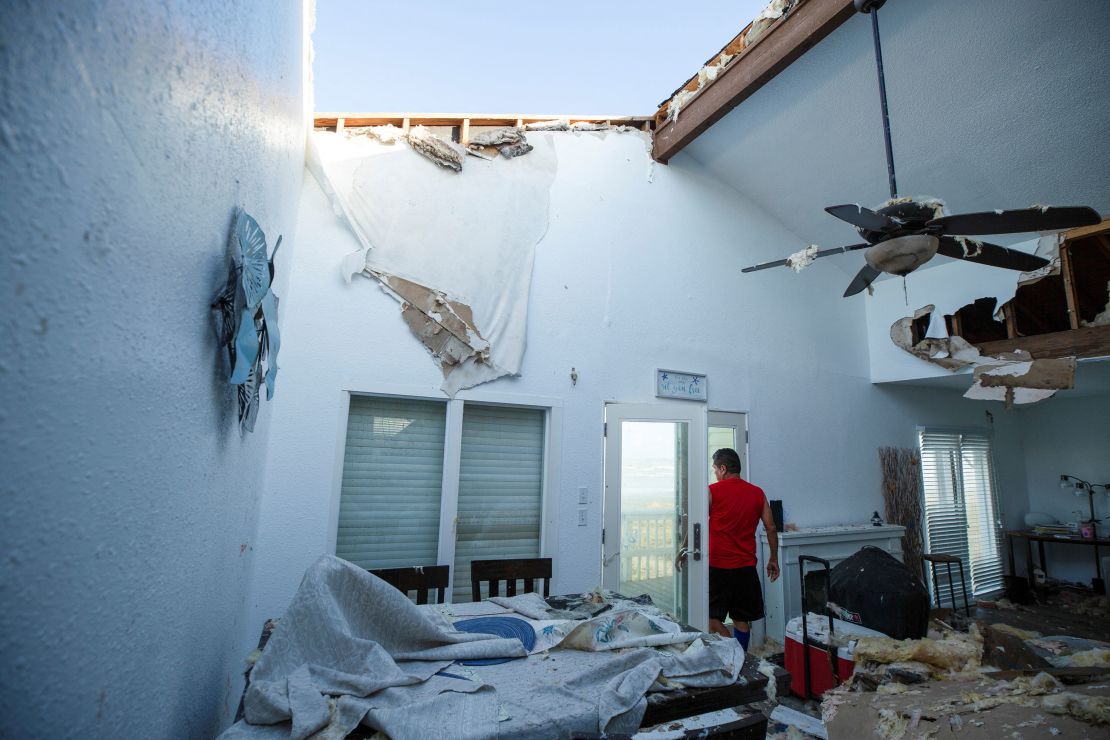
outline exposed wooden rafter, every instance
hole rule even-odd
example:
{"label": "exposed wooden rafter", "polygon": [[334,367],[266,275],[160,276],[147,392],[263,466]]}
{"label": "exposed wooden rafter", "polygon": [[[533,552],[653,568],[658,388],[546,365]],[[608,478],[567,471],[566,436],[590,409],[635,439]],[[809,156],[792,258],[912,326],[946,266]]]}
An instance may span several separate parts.
{"label": "exposed wooden rafter", "polygon": [[572,124],[577,122],[604,123],[614,126],[628,126],[647,131],[652,131],[654,118],[650,116],[607,116],[508,114],[466,113],[398,113],[323,112],[314,114],[314,128],[360,127],[392,124],[407,131],[410,126],[450,126],[468,130],[477,126],[523,126],[530,123],[565,120]]}
{"label": "exposed wooden rafter", "polygon": [[664,164],[707,129],[769,81],[852,16],[855,12],[852,0],[801,0],[797,6],[764,31],[757,42],[745,48],[723,68],[714,81],[706,85],[683,107],[676,121],[666,121],[666,106],[658,112],[652,157]]}

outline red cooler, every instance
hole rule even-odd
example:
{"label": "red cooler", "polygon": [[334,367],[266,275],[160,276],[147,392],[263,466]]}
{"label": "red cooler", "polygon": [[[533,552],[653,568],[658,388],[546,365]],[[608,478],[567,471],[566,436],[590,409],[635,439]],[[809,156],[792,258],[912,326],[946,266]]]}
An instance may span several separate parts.
{"label": "red cooler", "polygon": [[[827,648],[811,644],[808,648],[809,652],[812,695],[818,697],[831,688],[849,678],[854,670],[853,652],[856,639],[852,639],[847,645],[837,648],[837,680],[834,682]],[[802,632],[802,620],[800,616],[789,621],[785,633],[785,668],[791,675],[791,690],[795,694],[806,699],[806,687]],[[827,647],[828,618],[811,613],[807,617],[807,625],[810,641]],[[850,635],[856,638],[863,636],[886,636],[880,632],[838,619],[833,619],[834,636]]]}

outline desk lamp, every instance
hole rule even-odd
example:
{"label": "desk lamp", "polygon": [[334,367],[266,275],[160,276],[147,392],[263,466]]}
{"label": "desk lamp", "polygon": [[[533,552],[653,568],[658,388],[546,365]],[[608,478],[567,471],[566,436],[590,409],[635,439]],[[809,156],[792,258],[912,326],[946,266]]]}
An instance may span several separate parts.
{"label": "desk lamp", "polygon": [[1088,496],[1089,500],[1090,517],[1089,521],[1094,529],[1094,537],[1098,538],[1097,523],[1093,501],[1094,492],[1093,488],[1101,488],[1106,492],[1110,491],[1110,484],[1093,484],[1073,476],[1065,474],[1061,474],[1059,484],[1062,489],[1074,489],[1075,496],[1082,496],[1085,492]]}

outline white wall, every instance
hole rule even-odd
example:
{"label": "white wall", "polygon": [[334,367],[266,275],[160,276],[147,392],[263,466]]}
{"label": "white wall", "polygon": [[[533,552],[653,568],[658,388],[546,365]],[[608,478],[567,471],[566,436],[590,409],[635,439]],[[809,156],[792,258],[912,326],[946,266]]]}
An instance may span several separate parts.
{"label": "white wall", "polygon": [[[654,183],[647,182],[648,158],[638,136],[555,134],[559,168],[551,194],[550,229],[537,247],[530,304],[528,342],[522,374],[479,387],[476,392],[561,399],[563,424],[555,592],[591,588],[599,582],[603,402],[651,402],[654,367],[708,372],[711,408],[750,412],[752,477],[774,497],[784,498],[788,517],[802,525],[864,521],[880,506],[878,445],[913,445],[915,424],[985,425],[984,406],[938,390],[871,386],[863,304],[841,298],[843,273],[822,262],[797,275],[785,269],[742,276],[740,267],[794,249],[799,240],[688,158],[655,170]],[[340,278],[339,261],[358,246],[334,217],[313,179],[307,176],[285,316],[282,371],[286,392],[275,404],[266,482],[267,496],[259,527],[249,631],[284,610],[305,568],[319,553],[328,551],[340,481],[344,391],[410,391],[437,397],[442,375],[401,320],[397,303],[362,277],[347,287]],[[1019,442],[1010,418],[996,414],[996,433],[1004,456],[1015,456]],[[577,487],[590,487],[589,526],[577,527]],[[578,384],[570,385],[570,367],[578,369]],[[413,167],[433,166],[413,154]],[[1006,483],[1024,486],[1023,472]]]}
{"label": "white wall", "polygon": [[[1066,398],[1067,390],[1050,400],[1021,409],[1019,415],[1026,470],[1029,510],[1048,513],[1061,521],[1076,522],[1073,510],[1080,510],[1086,520],[1089,512],[1087,496],[1077,497],[1059,487],[1059,475],[1069,474],[1093,483],[1110,483],[1110,397]],[[1088,583],[1094,574],[1093,548],[1048,544],[1046,553],[1049,576]],[[1110,501],[1102,489],[1095,489],[1096,518],[1110,516]],[[1110,522],[1102,522],[1100,532],[1104,538],[1110,531]],[[1100,555],[1110,554],[1100,548]]]}
{"label": "white wall", "polygon": [[[256,433],[240,441],[229,388],[218,372],[209,304],[226,275],[226,236],[236,204],[253,213],[272,241],[285,234],[277,291],[282,296],[291,258],[303,163],[302,6],[296,2],[195,2],[7,2],[0,13],[0,232],[3,236],[3,358],[0,362],[0,447],[3,457],[0,516],[4,544],[0,581],[0,688],[6,708],[3,734],[12,736],[211,737],[237,707],[244,656],[252,645],[238,639],[272,406],[264,403]],[[289,392],[279,375],[277,397]]]}

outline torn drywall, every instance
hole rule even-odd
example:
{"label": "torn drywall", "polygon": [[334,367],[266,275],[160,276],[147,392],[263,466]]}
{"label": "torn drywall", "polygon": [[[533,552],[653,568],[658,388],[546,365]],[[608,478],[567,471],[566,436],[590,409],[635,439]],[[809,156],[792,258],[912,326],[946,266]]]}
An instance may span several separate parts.
{"label": "torn drywall", "polygon": [[[914,324],[929,326],[928,321],[936,308],[931,304],[917,310],[912,316],[900,319],[891,326],[890,333],[891,339],[897,346],[919,358],[953,371],[975,364],[981,359],[978,349],[960,337],[935,338],[926,336],[919,339],[915,338]],[[926,333],[918,331],[918,335]]]}
{"label": "torn drywall", "polygon": [[912,316],[901,318],[891,326],[890,335],[893,343],[912,355],[954,372],[967,367],[973,367],[973,383],[964,396],[971,399],[1003,401],[1006,405],[1035,403],[1050,397],[1058,390],[1073,388],[1076,360],[1072,357],[1034,360],[1029,354],[1020,350],[995,356],[983,356],[977,348],[959,336],[917,338],[924,332],[919,328],[926,323],[936,309],[932,304],[917,310]]}
{"label": "torn drywall", "polygon": [[442,167],[458,172],[462,170],[465,157],[465,150],[455,143],[446,141],[436,136],[423,126],[415,126],[410,131],[407,138],[409,143],[413,150]]}
{"label": "torn drywall", "polygon": [[458,365],[469,359],[482,363],[489,360],[489,343],[484,340],[474,323],[473,312],[468,305],[448,298],[444,293],[396,276],[372,271],[373,275],[385,290],[401,301],[403,318],[410,329],[422,342],[436,360],[446,377]]}
{"label": "torn drywall", "polygon": [[1043,359],[1034,359],[1027,353],[1020,350],[1012,353],[1005,353],[996,358],[987,358],[974,369],[974,383],[964,395],[971,399],[1003,401],[1009,406],[1034,403],[1049,398],[1059,390],[1073,388],[1076,363],[1075,357]]}
{"label": "torn drywall", "polygon": [[554,120],[533,122],[525,125],[526,131],[565,131],[570,130],[570,125],[568,120],[564,119],[556,119]]}
{"label": "torn drywall", "polygon": [[523,355],[534,246],[546,232],[550,188],[555,176],[556,156],[551,134],[536,134],[529,143],[535,150],[511,163],[500,157],[491,160],[471,159],[463,176],[442,168],[430,167],[414,155],[412,134],[406,146],[386,146],[375,138],[318,131],[312,137],[311,169],[335,207],[339,202],[363,248],[344,259],[344,277],[360,274],[378,281],[402,306],[402,318],[445,373],[442,389],[449,394],[520,370]]}

